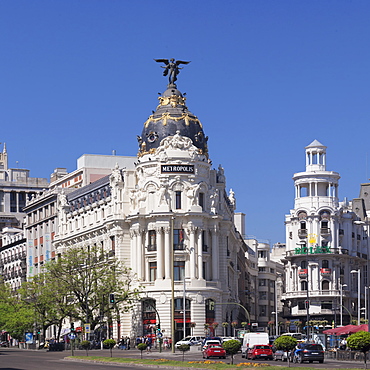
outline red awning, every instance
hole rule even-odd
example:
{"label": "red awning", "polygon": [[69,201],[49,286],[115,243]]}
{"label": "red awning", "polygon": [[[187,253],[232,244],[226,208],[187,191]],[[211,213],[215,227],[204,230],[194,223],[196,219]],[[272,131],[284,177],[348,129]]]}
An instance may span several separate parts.
{"label": "red awning", "polygon": [[355,333],[359,331],[368,331],[368,324],[363,324],[363,325],[356,326],[358,325],[349,325],[341,327],[333,328],[335,329],[330,329],[323,331],[324,334],[337,335],[337,336],[342,335],[350,334]]}

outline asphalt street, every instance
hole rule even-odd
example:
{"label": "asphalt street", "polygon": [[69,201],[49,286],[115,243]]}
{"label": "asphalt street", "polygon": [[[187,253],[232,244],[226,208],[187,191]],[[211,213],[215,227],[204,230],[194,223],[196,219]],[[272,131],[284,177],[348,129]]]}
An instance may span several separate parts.
{"label": "asphalt street", "polygon": [[[29,350],[14,348],[0,348],[0,370],[61,370],[88,369],[100,370],[110,368],[115,368],[116,366],[112,365],[82,362],[73,360],[66,360],[65,357],[71,356],[71,351],[51,352],[44,350]],[[312,367],[320,369],[351,368],[364,368],[363,362],[326,360],[324,364],[315,363],[311,364],[291,364],[291,366],[298,367]],[[174,355],[171,351],[165,351],[161,353],[154,351],[150,353],[143,352],[143,358],[165,358],[177,360],[182,360],[182,353],[177,351]],[[117,357],[140,358],[140,351],[135,349],[127,351],[115,349],[113,351],[113,357]],[[236,354],[234,362],[236,364],[243,362],[265,362],[274,365],[282,365],[287,366],[287,364],[282,362],[260,361],[259,360],[253,361],[243,359],[240,354]],[[202,360],[202,355],[200,351],[193,350],[185,354],[185,361],[198,360]],[[90,356],[99,356],[110,357],[109,350],[93,350],[88,352]],[[122,369],[132,369],[135,367],[131,364],[126,365],[121,364],[117,365]],[[78,350],[73,353],[81,356],[86,356],[86,351]],[[139,368],[143,370],[153,368],[151,367],[140,366]],[[230,357],[225,360],[220,360],[230,364]]]}

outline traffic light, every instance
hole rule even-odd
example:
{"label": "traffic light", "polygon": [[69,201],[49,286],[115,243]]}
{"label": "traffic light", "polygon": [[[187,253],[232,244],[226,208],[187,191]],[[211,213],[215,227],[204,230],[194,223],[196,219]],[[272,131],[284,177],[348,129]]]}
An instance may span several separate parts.
{"label": "traffic light", "polygon": [[71,323],[71,326],[70,331],[73,332],[75,331],[74,324],[75,323]]}
{"label": "traffic light", "polygon": [[112,292],[109,296],[109,301],[112,305],[113,304],[115,303],[115,296]]}
{"label": "traffic light", "polygon": [[309,300],[306,300],[305,303],[305,308],[308,309],[310,305],[310,304]]}
{"label": "traffic light", "polygon": [[157,324],[156,329],[157,327],[158,332],[159,331],[161,330],[160,325],[161,324]]}

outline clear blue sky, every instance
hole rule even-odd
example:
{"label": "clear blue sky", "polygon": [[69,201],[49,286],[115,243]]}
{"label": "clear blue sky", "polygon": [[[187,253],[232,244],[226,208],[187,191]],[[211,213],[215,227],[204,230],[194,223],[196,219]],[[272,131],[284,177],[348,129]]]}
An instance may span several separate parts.
{"label": "clear blue sky", "polygon": [[70,171],[76,170],[76,159],[83,154],[111,154],[115,149],[118,155],[137,155],[136,135],[141,133],[143,124],[157,105],[157,93],[165,90],[167,81],[154,58],[173,58],[192,61],[179,75],[178,88],[187,94],[187,106],[199,118],[209,139],[210,156],[215,167],[222,163],[227,177],[227,186],[236,192],[237,210],[247,214],[246,233],[274,243],[285,240],[284,217],[292,207],[294,199],[293,174],[305,170],[304,147],[316,139],[327,146],[327,169],[339,172],[341,176],[339,191],[340,199],[358,197],[360,184],[367,181],[369,175],[370,87],[370,1],[282,0],[229,1],[209,0],[196,1],[52,0],[0,0],[0,142],[6,142],[11,165],[30,169],[33,177],[49,177],[55,167],[65,167]]}

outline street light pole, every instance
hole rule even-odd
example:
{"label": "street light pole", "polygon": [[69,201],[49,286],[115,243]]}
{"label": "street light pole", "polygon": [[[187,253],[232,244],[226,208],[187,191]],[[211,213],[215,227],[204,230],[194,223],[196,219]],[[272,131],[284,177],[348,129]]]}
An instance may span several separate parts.
{"label": "street light pole", "polygon": [[171,352],[175,354],[175,310],[174,303],[175,305],[174,290],[174,221],[175,217],[173,216],[172,215],[170,222],[170,236],[171,234],[170,240],[171,262]]}
{"label": "street light pole", "polygon": [[348,286],[346,285],[348,284],[340,284],[340,326],[343,326],[343,288]]}
{"label": "street light pole", "polygon": [[361,303],[361,299],[360,295],[361,289],[361,276],[360,269],[356,270],[352,270],[351,273],[357,273],[358,281],[358,303],[357,312],[358,320],[357,325],[360,325],[360,319]]}

